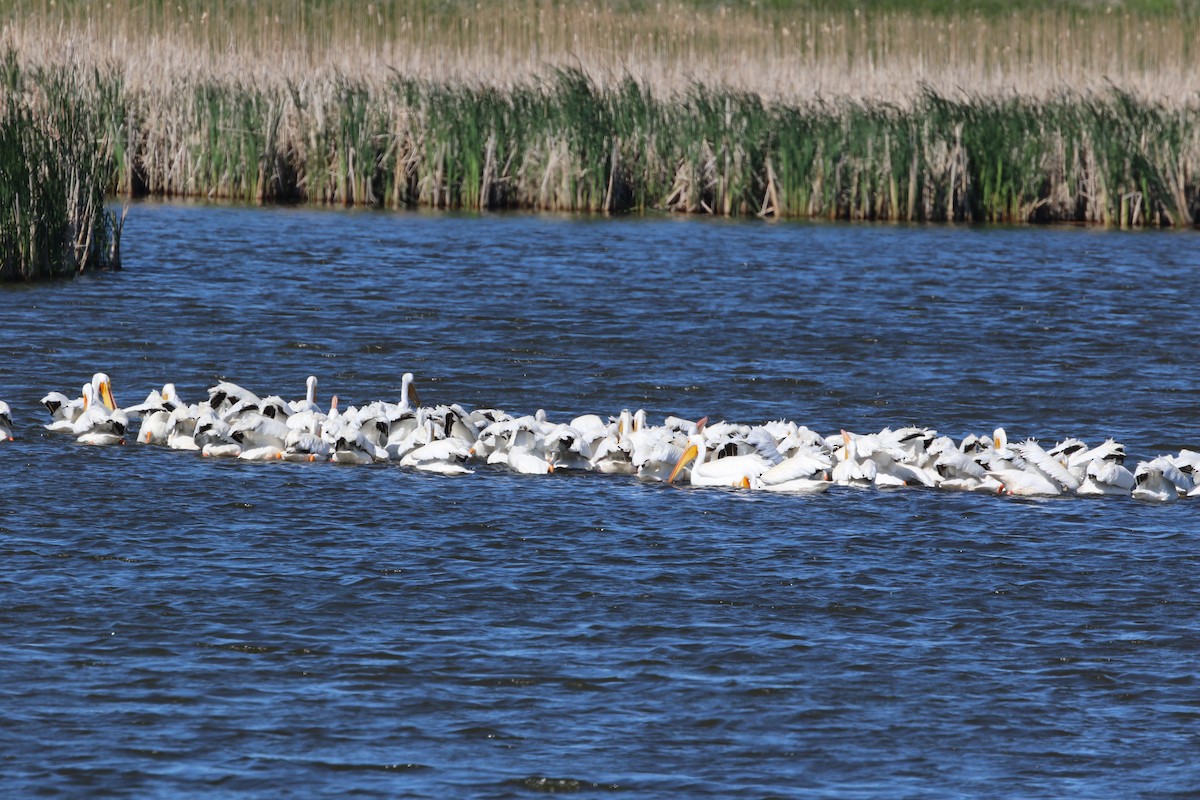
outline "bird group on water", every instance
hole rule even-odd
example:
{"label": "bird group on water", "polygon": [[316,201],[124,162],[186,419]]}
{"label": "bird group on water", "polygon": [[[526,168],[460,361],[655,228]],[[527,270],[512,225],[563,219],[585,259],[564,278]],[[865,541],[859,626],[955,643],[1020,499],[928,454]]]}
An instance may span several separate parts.
{"label": "bird group on water", "polygon": [[[1124,446],[1111,438],[1093,447],[1071,437],[1048,448],[1033,439],[1010,443],[1003,428],[956,442],[925,427],[906,427],[862,434],[842,430],[826,437],[794,422],[778,421],[754,426],[668,416],[660,426],[648,423],[645,412],[624,410],[608,419],[589,413],[565,422],[551,422],[543,412],[519,417],[497,409],[466,410],[458,404],[421,406],[411,373],[404,373],[398,399],[340,408],[336,394],[324,410],[317,403],[317,377],[309,376],[304,400],[288,401],[277,395],[263,396],[224,380],[207,390],[207,399],[195,404],[182,400],[171,382],[151,391],[142,404],[121,408],[115,402],[110,377],[97,372],[76,397],[53,391],[40,400],[52,416],[45,428],[89,445],[121,445],[131,438],[142,444],[195,451],[206,457],[354,464],[397,462],[403,467],[449,475],[471,474],[471,464],[484,462],[526,475],[575,470],[628,475],[651,481],[762,491],[813,494],[837,485],[857,487],[921,487],[1027,496],[1122,495],[1159,503],[1200,496],[1200,452],[1186,450],[1140,462],[1129,471]],[[8,404],[0,400],[0,441],[13,441],[13,422]],[[141,420],[136,434],[131,437],[131,420]]]}

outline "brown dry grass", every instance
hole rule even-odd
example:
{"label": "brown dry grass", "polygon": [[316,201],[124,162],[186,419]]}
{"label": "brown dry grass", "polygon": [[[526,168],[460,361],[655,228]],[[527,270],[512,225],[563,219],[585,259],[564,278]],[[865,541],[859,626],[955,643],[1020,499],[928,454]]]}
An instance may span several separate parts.
{"label": "brown dry grass", "polygon": [[323,3],[274,1],[205,3],[110,0],[103,4],[26,0],[3,26],[0,42],[16,49],[23,63],[117,64],[134,87],[148,87],[196,78],[245,81],[261,87],[325,79],[331,72],[360,81],[399,75],[420,80],[507,87],[547,75],[559,66],[579,69],[605,87],[630,75],[663,97],[695,85],[757,93],[769,101],[802,102],[821,97],[908,104],[924,85],[943,95],[1018,95],[1045,98],[1066,90],[1084,94],[1116,87],[1145,99],[1173,102],[1200,94],[1200,71],[1194,67],[1198,25],[1189,18],[1055,10],[997,15],[943,15],[798,9],[769,11],[669,2],[649,4],[641,11],[617,11],[611,3],[558,4],[528,0],[505,3],[438,4],[413,0],[365,3],[339,0]]}

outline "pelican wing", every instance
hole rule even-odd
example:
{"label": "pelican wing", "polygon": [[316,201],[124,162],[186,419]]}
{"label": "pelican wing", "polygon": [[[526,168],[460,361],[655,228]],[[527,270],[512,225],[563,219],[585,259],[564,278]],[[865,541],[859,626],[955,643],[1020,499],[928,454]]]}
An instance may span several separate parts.
{"label": "pelican wing", "polygon": [[1015,446],[1027,462],[1031,463],[1053,480],[1072,490],[1078,489],[1081,484],[1081,480],[1067,469],[1062,462],[1048,453],[1035,441],[1031,439]]}
{"label": "pelican wing", "polygon": [[1086,468],[1086,475],[1097,483],[1118,487],[1127,490],[1132,490],[1136,484],[1136,480],[1133,474],[1123,466],[1111,461],[1096,460],[1089,463]]}
{"label": "pelican wing", "polygon": [[815,448],[809,448],[800,450],[790,457],[773,465],[760,475],[760,482],[766,486],[775,485],[803,478],[808,478],[832,468],[832,461],[827,454]]}

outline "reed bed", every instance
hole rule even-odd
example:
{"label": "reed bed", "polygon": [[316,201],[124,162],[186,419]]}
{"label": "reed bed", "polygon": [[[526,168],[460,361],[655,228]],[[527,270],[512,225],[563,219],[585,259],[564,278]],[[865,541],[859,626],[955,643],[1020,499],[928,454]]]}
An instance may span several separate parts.
{"label": "reed bed", "polygon": [[112,183],[109,147],[95,138],[99,126],[89,110],[70,102],[81,95],[69,76],[60,72],[32,76],[37,84],[36,102],[26,102],[24,75],[10,54],[2,66],[5,95],[0,111],[0,281],[19,281],[70,276],[92,269],[119,269],[121,220],[105,209],[105,196]]}
{"label": "reed bed", "polygon": [[[921,221],[1079,221],[1128,226],[1195,224],[1200,176],[1200,71],[1191,68],[1197,24],[1191,13],[1132,13],[1120,6],[1108,13],[1068,4],[1044,12],[1029,4],[1011,10],[897,11],[887,5],[868,13],[795,1],[732,8],[701,3],[477,3],[220,1],[210,3],[110,0],[103,10],[70,0],[21,0],[2,37],[29,77],[25,95],[72,93],[40,103],[69,103],[91,122],[93,139],[107,145],[114,192],[135,195],[222,197],[250,201],[613,212],[659,209],[708,214]],[[44,77],[66,73],[73,76],[66,90]]]}
{"label": "reed bed", "polygon": [[118,73],[96,71],[69,82],[38,71],[26,82],[31,96],[61,92],[54,103],[79,110],[80,124],[90,125],[89,142],[109,142],[110,190],[118,193],[231,198],[254,202],[307,202],[375,206],[616,212],[661,209],[704,214],[918,221],[1076,221],[1125,226],[1193,225],[1200,214],[1200,108],[1145,101],[1115,90],[1094,96],[1064,95],[1044,101],[1018,97],[948,99],[928,90],[908,106],[857,102],[767,103],[759,95],[695,87],[683,94],[660,99],[634,79],[605,90],[579,71],[560,71],[546,81],[510,88],[450,86],[394,77],[368,83],[343,77],[271,90],[238,83],[181,83],[163,95],[129,91]]}
{"label": "reed bed", "polygon": [[105,0],[14,0],[0,30],[25,63],[120,64],[131,84],[140,88],[193,79],[246,80],[258,87],[316,79],[330,71],[362,81],[395,73],[419,81],[513,88],[561,69],[580,69],[602,88],[615,88],[631,77],[662,97],[687,91],[697,83],[716,89],[758,94],[768,101],[794,103],[829,98],[908,104],[927,86],[942,96],[1012,94],[1048,99],[1067,87],[1085,94],[1116,87],[1140,97],[1170,101],[1200,93],[1200,70],[1194,69],[1200,22],[1198,0],[1059,0],[1051,5],[1028,0],[875,0],[862,4],[829,0],[763,0],[741,3],[676,0],[475,0],[206,0]]}

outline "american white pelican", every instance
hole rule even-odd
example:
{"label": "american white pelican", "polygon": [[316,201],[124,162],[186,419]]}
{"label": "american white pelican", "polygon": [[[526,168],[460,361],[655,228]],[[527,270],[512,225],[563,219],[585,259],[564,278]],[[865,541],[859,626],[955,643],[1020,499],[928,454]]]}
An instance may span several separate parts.
{"label": "american white pelican", "polygon": [[78,398],[72,399],[59,392],[50,392],[39,401],[51,412],[51,422],[43,427],[52,432],[64,433],[76,436],[80,435],[76,424],[81,416],[86,412],[92,403],[101,403],[110,411],[116,410],[117,406],[113,398],[110,379],[105,373],[95,373],[89,383],[84,385]]}
{"label": "american white pelican", "polygon": [[237,457],[243,460],[276,460],[284,448],[290,430],[285,423],[259,412],[247,411],[238,415],[229,424],[230,431],[229,436],[241,446]]}
{"label": "american white pelican", "polygon": [[321,436],[321,423],[317,422],[313,431],[298,429],[290,430],[286,439],[284,448],[278,455],[279,459],[292,462],[304,462],[329,461],[333,452],[333,445]]}
{"label": "american white pelican", "polygon": [[121,409],[111,409],[106,407],[111,400],[111,391],[107,395],[109,399],[103,403],[92,399],[93,388],[89,385],[85,393],[88,408],[74,421],[72,431],[78,443],[93,445],[117,445],[125,443],[125,435],[129,425],[128,417]]}
{"label": "american white pelican", "polygon": [[541,449],[557,469],[591,470],[592,451],[582,432],[566,423],[554,426],[543,436]]}
{"label": "american white pelican", "polygon": [[1062,495],[1065,484],[1059,479],[1074,480],[1065,467],[1050,456],[1035,442],[1029,440],[1017,445],[1010,446],[1002,429],[997,429],[999,435],[994,437],[997,446],[990,450],[985,449],[978,454],[985,462],[988,475],[1000,483],[999,493],[1019,496],[1046,497]]}
{"label": "american white pelican", "polygon": [[350,419],[349,409],[344,416],[337,412],[337,395],[331,399],[331,410],[323,426],[322,437],[333,445],[330,461],[343,464],[366,464],[387,461],[389,457],[387,450],[377,444],[365,435],[354,420]]}
{"label": "american white pelican", "polygon": [[88,389],[87,386],[78,397],[71,398],[60,392],[50,392],[39,401],[51,414],[51,422],[43,427],[51,432],[66,433],[73,432],[74,422],[85,409]]}
{"label": "american white pelican", "polygon": [[1097,459],[1086,464],[1084,478],[1076,493],[1082,495],[1112,495],[1129,496],[1137,485],[1135,476],[1123,465],[1112,461]]}
{"label": "american white pelican", "polygon": [[545,438],[554,427],[547,421],[544,411],[539,410],[535,415],[512,418],[492,423],[483,429],[470,449],[472,455],[479,457],[486,453],[486,460],[488,464],[504,465],[521,474],[546,474],[554,471],[555,465],[552,455],[545,450]]}
{"label": "american white pelican", "polygon": [[[832,457],[823,448],[812,445],[795,445],[786,457],[778,448],[780,442],[767,426],[752,429],[747,441],[755,446],[757,453],[771,462],[771,466],[760,474],[750,477],[751,489],[788,493],[817,493],[826,491],[832,483],[828,476],[832,466]],[[786,439],[792,432],[775,430]]]}
{"label": "american white pelican", "polygon": [[401,466],[414,468],[418,470],[448,475],[460,475],[473,473],[465,465],[471,454],[469,445],[458,437],[435,438],[434,423],[432,419],[426,419],[427,436],[430,441],[409,451],[400,461]]}
{"label": "american white pelican", "polygon": [[0,441],[14,441],[13,430],[13,426],[10,407],[6,401],[0,401]]}
{"label": "american white pelican", "polygon": [[982,446],[977,438],[973,436],[966,437],[961,444],[956,446],[948,436],[937,437],[928,447],[926,452],[933,457],[932,467],[939,477],[937,484],[938,488],[954,491],[968,491],[996,493],[1002,488],[1000,482],[989,476],[984,466],[977,458]]}
{"label": "american white pelican", "polygon": [[1185,476],[1193,482],[1192,488],[1185,493],[1187,497],[1200,497],[1200,482],[1196,480],[1196,475],[1200,470],[1200,452],[1184,449],[1178,454],[1170,458]]}
{"label": "american white pelican", "polygon": [[199,404],[185,406],[180,405],[170,414],[166,427],[166,444],[168,448],[175,450],[200,450],[201,446],[195,442],[195,433],[198,420],[202,412]]}
{"label": "american white pelican", "polygon": [[692,485],[699,486],[737,488],[751,488],[753,480],[757,479],[772,466],[770,461],[758,452],[707,459],[708,443],[704,434],[697,433],[690,436],[687,445],[667,479],[668,484],[673,482],[691,461],[695,461],[688,474],[688,480]]}
{"label": "american white pelican", "polygon": [[[525,444],[516,444],[504,451],[503,463],[516,473],[523,474],[548,474],[555,471],[555,465],[548,458],[545,453],[535,451]],[[496,453],[489,457],[488,463],[502,463],[499,459],[492,461]]]}
{"label": "american white pelican", "polygon": [[140,417],[141,421],[137,439],[140,443],[161,445],[166,443],[167,429],[171,414],[179,404],[173,383],[165,383],[161,390],[152,389],[143,403],[123,409],[132,417]]}
{"label": "american white pelican", "polygon": [[857,434],[841,430],[841,445],[833,452],[837,461],[830,476],[835,483],[861,488],[873,485],[878,487],[889,486],[894,487],[905,486],[912,482],[927,483],[927,475],[899,461],[906,456],[903,451],[889,445],[877,434]]}
{"label": "american white pelican", "polygon": [[1194,483],[1191,477],[1181,470],[1170,456],[1160,456],[1152,460],[1140,462],[1134,472],[1136,484],[1131,493],[1134,499],[1153,502],[1174,502],[1194,488]]}
{"label": "american white pelican", "polygon": [[1048,452],[1066,459],[1066,468],[1081,481],[1076,493],[1082,495],[1130,495],[1136,484],[1135,476],[1123,465],[1126,457],[1124,446],[1110,438],[1097,447],[1089,448],[1078,440],[1070,439]]}
{"label": "american white pelican", "polygon": [[111,381],[108,375],[104,373],[95,373],[92,378],[91,385],[93,389],[93,399],[97,402],[102,402],[105,407],[111,412],[116,411],[118,407],[114,398]]}
{"label": "american white pelican", "polygon": [[306,394],[304,400],[291,402],[286,410],[289,414],[310,411],[318,411],[320,410],[316,403],[316,396],[318,384],[318,378],[314,375],[310,375],[306,380]]}
{"label": "american white pelican", "polygon": [[200,449],[202,456],[220,458],[238,458],[242,451],[242,444],[234,438],[234,429],[211,408],[204,408],[195,423],[193,441]]}
{"label": "american white pelican", "polygon": [[667,481],[679,463],[689,444],[689,434],[664,426],[647,426],[643,424],[632,431],[629,436],[630,448],[630,460],[638,478],[642,480]]}
{"label": "american white pelican", "polygon": [[405,372],[402,377],[401,390],[401,397],[398,405],[401,411],[415,410],[420,407],[420,401],[414,383],[414,375],[410,372]]}
{"label": "american white pelican", "polygon": [[235,414],[244,409],[250,408],[257,410],[261,403],[261,398],[252,392],[232,382],[222,381],[215,386],[208,389],[209,396],[208,405],[222,417],[228,419],[231,413]]}
{"label": "american white pelican", "polygon": [[[626,408],[605,427],[601,435],[590,442],[592,453],[591,465],[593,470],[606,474],[617,474],[630,475],[635,474],[636,468],[632,462],[632,443],[628,436],[632,423],[632,415]],[[574,423],[583,420],[585,436],[594,431],[594,426],[583,417],[577,417]]]}
{"label": "american white pelican", "polygon": [[1035,440],[1029,439],[1014,447],[1025,461],[1027,470],[1040,473],[1049,480],[1059,485],[1061,491],[1076,491],[1082,483],[1081,479],[1071,472],[1063,462],[1051,455]]}

